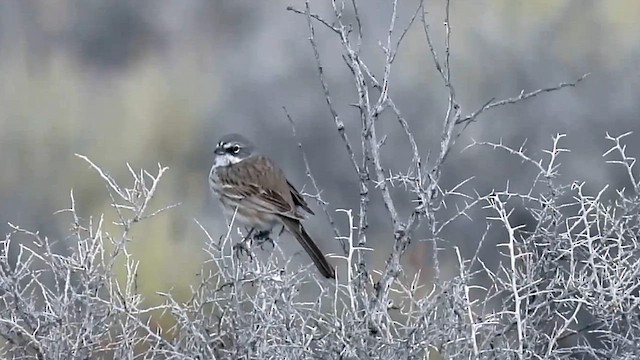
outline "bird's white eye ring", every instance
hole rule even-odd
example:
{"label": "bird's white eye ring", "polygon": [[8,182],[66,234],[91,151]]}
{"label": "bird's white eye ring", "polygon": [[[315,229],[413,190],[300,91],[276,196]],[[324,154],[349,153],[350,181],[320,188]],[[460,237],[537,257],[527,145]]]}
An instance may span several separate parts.
{"label": "bird's white eye ring", "polygon": [[236,144],[237,145],[233,145],[230,149],[233,154],[238,154],[240,150],[240,147]]}

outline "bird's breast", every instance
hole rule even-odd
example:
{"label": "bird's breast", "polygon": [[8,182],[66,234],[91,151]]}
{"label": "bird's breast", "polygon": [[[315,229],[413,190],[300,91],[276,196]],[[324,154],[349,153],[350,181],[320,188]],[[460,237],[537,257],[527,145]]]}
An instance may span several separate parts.
{"label": "bird's breast", "polygon": [[226,217],[236,225],[243,225],[253,227],[260,230],[269,230],[279,223],[278,215],[271,213],[256,209],[242,201],[224,196],[220,197]]}
{"label": "bird's breast", "polygon": [[253,227],[262,230],[271,230],[279,221],[278,216],[273,213],[264,211],[263,209],[256,208],[255,204],[244,197],[228,190],[235,187],[222,181],[217,169],[213,168],[210,173],[209,180],[210,187],[213,193],[220,201],[224,212],[227,219],[237,225],[243,225]]}

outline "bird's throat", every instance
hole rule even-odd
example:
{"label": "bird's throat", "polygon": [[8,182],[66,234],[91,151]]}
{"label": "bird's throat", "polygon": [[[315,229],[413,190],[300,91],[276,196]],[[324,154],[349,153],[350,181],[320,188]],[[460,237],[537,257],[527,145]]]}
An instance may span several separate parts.
{"label": "bird's throat", "polygon": [[225,154],[221,155],[217,155],[214,160],[213,168],[225,167],[231,165],[239,163],[242,159],[238,157],[228,154]]}

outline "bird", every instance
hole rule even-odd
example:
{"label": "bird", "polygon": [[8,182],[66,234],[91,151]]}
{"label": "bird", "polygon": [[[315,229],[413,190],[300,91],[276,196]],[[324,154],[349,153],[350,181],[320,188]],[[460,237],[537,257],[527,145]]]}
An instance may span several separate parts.
{"label": "bird", "polygon": [[214,196],[218,198],[226,216],[250,228],[249,235],[254,231],[267,235],[278,226],[293,235],[308,254],[319,271],[326,278],[335,279],[335,271],[303,226],[301,221],[314,213],[300,193],[286,177],[282,169],[270,158],[258,153],[253,143],[240,134],[233,133],[221,136],[214,150],[214,161],[209,176],[209,184]]}

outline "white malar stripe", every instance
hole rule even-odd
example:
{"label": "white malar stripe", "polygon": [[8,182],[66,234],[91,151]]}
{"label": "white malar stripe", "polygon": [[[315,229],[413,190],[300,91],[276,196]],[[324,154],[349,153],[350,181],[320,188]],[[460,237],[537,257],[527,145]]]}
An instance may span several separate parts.
{"label": "white malar stripe", "polygon": [[225,154],[221,155],[217,155],[214,160],[213,168],[215,169],[215,168],[227,166],[239,163],[242,159],[236,156],[234,156],[230,154]]}

